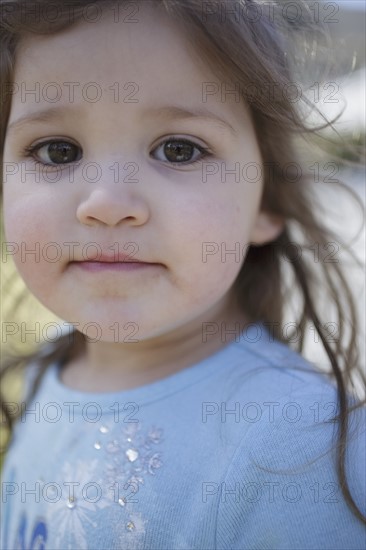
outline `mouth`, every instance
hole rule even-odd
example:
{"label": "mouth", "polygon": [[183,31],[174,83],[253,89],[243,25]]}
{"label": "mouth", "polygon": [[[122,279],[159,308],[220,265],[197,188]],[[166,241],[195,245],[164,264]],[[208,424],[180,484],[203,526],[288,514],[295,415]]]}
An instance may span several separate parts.
{"label": "mouth", "polygon": [[152,269],[161,268],[163,264],[157,264],[141,262],[142,261],[136,262],[116,262],[84,261],[79,262],[71,262],[75,267],[83,270],[89,272],[114,271],[123,272],[144,271],[148,269]]}
{"label": "mouth", "polygon": [[133,256],[119,253],[114,255],[107,254],[103,254],[99,255],[93,259],[89,258],[85,260],[82,260],[82,262],[109,263],[138,263],[151,264],[152,262],[143,261]]}
{"label": "mouth", "polygon": [[134,257],[119,253],[111,256],[104,254],[100,255],[94,259],[78,260],[70,262],[70,264],[81,270],[88,272],[115,271],[124,272],[143,271],[147,269],[165,267],[160,263],[148,262]]}

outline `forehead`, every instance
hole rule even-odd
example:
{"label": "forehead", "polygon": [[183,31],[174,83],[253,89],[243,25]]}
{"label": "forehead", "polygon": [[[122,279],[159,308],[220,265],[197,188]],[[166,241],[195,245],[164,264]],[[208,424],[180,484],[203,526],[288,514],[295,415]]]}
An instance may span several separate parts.
{"label": "forehead", "polygon": [[101,82],[109,82],[111,77],[118,77],[126,81],[146,76],[146,80],[159,82],[159,76],[171,74],[172,80],[181,77],[181,82],[188,74],[192,78],[202,79],[198,71],[194,71],[192,60],[187,53],[188,44],[182,34],[162,10],[157,11],[147,5],[142,7],[135,16],[136,22],[125,21],[121,18],[115,22],[111,9],[103,8],[101,20],[94,22],[86,22],[82,20],[74,26],[53,35],[29,35],[24,40],[17,55],[16,73],[31,77],[36,75],[51,82],[51,79],[60,80],[65,76],[76,81],[81,80],[89,81],[93,78]]}
{"label": "forehead", "polygon": [[[82,22],[54,35],[34,35],[24,38],[17,54],[14,80],[17,86],[13,99],[12,109],[18,118],[37,108],[74,106],[89,110],[106,105],[114,114],[124,106],[130,111],[137,111],[145,105],[183,104],[188,108],[207,107],[226,114],[233,125],[239,116],[247,116],[242,100],[239,104],[234,96],[227,96],[223,102],[220,91],[222,84],[204,63],[193,49],[189,39],[161,8],[157,9],[142,3],[132,22],[122,17],[116,18],[113,9],[103,8],[101,19],[96,22]],[[216,92],[207,94],[207,90]],[[34,94],[26,92],[35,90]]]}

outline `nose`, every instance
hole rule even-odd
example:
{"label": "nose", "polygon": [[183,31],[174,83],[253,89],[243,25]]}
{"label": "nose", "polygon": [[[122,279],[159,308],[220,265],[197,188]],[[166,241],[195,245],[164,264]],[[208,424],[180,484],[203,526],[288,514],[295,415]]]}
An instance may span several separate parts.
{"label": "nose", "polygon": [[118,196],[106,187],[101,187],[92,190],[88,196],[78,206],[76,215],[78,220],[83,224],[91,226],[101,225],[115,226],[123,222],[133,225],[140,225],[147,222],[149,215],[149,210],[146,202],[142,199],[125,192]]}

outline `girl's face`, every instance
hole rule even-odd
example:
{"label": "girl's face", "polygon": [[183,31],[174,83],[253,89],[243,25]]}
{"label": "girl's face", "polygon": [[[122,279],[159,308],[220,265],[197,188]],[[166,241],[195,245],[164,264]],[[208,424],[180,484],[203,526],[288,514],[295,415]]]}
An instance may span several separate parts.
{"label": "girl's face", "polygon": [[[256,176],[255,165],[261,170],[262,163],[252,124],[242,102],[237,103],[235,94],[222,94],[222,85],[191,52],[185,38],[169,19],[145,5],[133,18],[109,9],[98,22],[84,22],[55,36],[31,36],[24,40],[17,56],[13,99],[5,145],[4,168],[4,221],[9,253],[30,290],[47,308],[83,331],[89,322],[99,327],[99,336],[103,341],[116,342],[116,326],[126,336],[131,333],[127,323],[138,328],[137,338],[142,341],[203,320],[209,321],[228,303],[229,291],[241,268],[248,243],[262,243],[275,237],[281,228],[259,210],[263,181]],[[115,257],[118,252],[155,264],[137,269],[86,269],[98,264],[81,264],[82,260],[100,259],[102,253]],[[203,148],[207,148],[212,156],[204,158]],[[212,113],[204,117],[196,111]],[[36,147],[32,153],[23,150]]]}

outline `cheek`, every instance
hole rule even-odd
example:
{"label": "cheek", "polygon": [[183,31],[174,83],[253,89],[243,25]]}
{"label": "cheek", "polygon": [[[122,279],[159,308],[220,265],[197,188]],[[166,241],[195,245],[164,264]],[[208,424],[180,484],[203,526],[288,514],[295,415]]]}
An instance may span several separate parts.
{"label": "cheek", "polygon": [[33,229],[37,229],[41,227],[42,223],[49,210],[47,207],[47,196],[37,187],[27,180],[23,183],[14,176],[7,181],[4,185],[3,200],[5,233],[8,240],[20,240],[25,236],[26,238],[30,231],[34,233]]}
{"label": "cheek", "polygon": [[[187,245],[192,248],[196,256],[202,260],[209,255],[218,262],[224,261],[225,252],[236,251],[240,248],[245,248],[249,243],[258,207],[258,198],[248,193],[247,196],[220,197],[216,200],[210,201],[206,199],[196,200],[193,207],[189,208],[186,216],[187,222],[182,229],[182,235]],[[227,260],[231,257],[228,253]],[[237,264],[237,256],[234,260]]]}
{"label": "cheek", "polygon": [[46,208],[39,206],[35,207],[30,200],[25,197],[17,201],[4,194],[4,226],[6,241],[6,261],[13,260],[19,273],[28,287],[35,292],[40,288],[44,293],[48,285],[44,286],[49,279],[56,270],[55,264],[50,261],[54,256],[55,246],[52,251],[48,244],[54,240],[50,231],[53,222],[48,215]]}
{"label": "cheek", "polygon": [[23,247],[28,243],[28,244],[39,242],[41,238],[45,236],[46,232],[45,225],[45,216],[27,209],[17,208],[15,209],[5,210],[4,221],[5,234],[8,241]]}
{"label": "cheek", "polygon": [[176,219],[171,232],[171,247],[175,241],[180,244],[176,254],[176,264],[180,266],[179,272],[184,282],[184,286],[196,300],[204,300],[209,297],[214,298],[227,291],[235,280],[239,272],[247,251],[254,215],[252,211],[247,211],[248,203],[242,208],[234,200],[230,201],[218,200],[210,202],[200,197],[180,211],[180,216]]}

